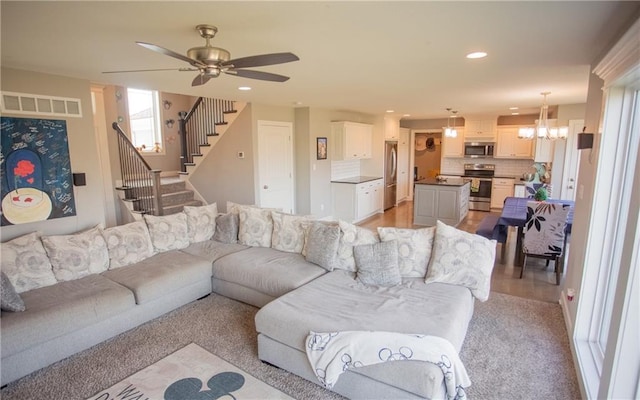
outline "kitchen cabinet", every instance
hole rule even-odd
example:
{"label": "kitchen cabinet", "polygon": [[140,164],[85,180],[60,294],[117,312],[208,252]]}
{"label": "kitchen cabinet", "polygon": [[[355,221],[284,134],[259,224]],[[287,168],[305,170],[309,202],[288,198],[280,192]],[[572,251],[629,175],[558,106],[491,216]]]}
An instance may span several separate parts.
{"label": "kitchen cabinet", "polygon": [[332,160],[346,160],[367,159],[372,157],[373,125],[346,121],[331,122],[332,134]]}
{"label": "kitchen cabinet", "polygon": [[410,130],[406,128],[399,128],[398,152],[397,163],[397,181],[396,202],[405,201],[409,196],[409,186],[410,178],[409,171],[410,167],[409,162],[409,154]]}
{"label": "kitchen cabinet", "polygon": [[435,226],[438,220],[452,226],[456,226],[468,215],[470,183],[461,179],[454,179],[443,182],[438,181],[432,177],[415,183],[414,196],[414,225],[420,225]]}
{"label": "kitchen cabinet", "polygon": [[332,183],[332,191],[333,217],[353,223],[358,222],[376,213],[383,211],[384,187],[382,178],[370,181],[356,184],[346,183]]}
{"label": "kitchen cabinet", "polygon": [[442,157],[444,158],[448,157],[453,158],[464,158],[464,145],[465,139],[464,135],[465,129],[461,128],[456,128],[458,133],[455,138],[445,137],[443,128],[442,141],[441,139],[442,147]]}
{"label": "kitchen cabinet", "polygon": [[535,147],[534,162],[551,162],[553,161],[555,146],[555,141],[543,138],[537,138],[535,141]]}
{"label": "kitchen cabinet", "polygon": [[491,200],[490,207],[493,208],[503,209],[504,200],[508,197],[512,197],[514,194],[514,189],[515,179],[511,178],[493,178],[492,183]]}
{"label": "kitchen cabinet", "polygon": [[497,120],[466,120],[465,118],[464,133],[465,141],[469,142],[480,141],[496,141]]}
{"label": "kitchen cabinet", "polygon": [[399,118],[391,116],[384,116],[384,134],[385,140],[399,140],[399,129],[400,131],[399,122]]}
{"label": "kitchen cabinet", "polygon": [[518,137],[519,126],[501,126],[497,128],[497,136],[496,147],[494,153],[495,158],[527,159],[533,159],[533,145],[534,141],[529,139],[522,139]]}

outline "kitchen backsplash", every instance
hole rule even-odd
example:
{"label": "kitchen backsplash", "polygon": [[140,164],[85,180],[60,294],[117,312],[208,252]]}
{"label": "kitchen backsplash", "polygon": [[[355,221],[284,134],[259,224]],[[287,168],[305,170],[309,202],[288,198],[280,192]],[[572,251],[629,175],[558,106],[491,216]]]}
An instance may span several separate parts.
{"label": "kitchen backsplash", "polygon": [[520,177],[522,174],[532,172],[533,160],[507,159],[499,159],[495,158],[489,159],[466,158],[462,159],[458,158],[443,158],[441,161],[441,174],[446,175],[463,175],[464,171],[464,164],[470,163],[495,164],[495,176],[507,176]]}
{"label": "kitchen backsplash", "polygon": [[346,161],[331,161],[331,180],[335,180],[348,178],[362,175],[361,174],[360,169],[360,160],[350,160]]}

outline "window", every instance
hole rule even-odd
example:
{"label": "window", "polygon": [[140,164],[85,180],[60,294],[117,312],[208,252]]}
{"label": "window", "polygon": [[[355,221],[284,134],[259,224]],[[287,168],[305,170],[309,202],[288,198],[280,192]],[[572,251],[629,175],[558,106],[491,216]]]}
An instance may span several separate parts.
{"label": "window", "polygon": [[162,132],[160,120],[159,97],[157,91],[135,89],[127,88],[129,117],[131,136],[131,140],[134,146],[140,151],[146,153],[163,153],[162,142]]}

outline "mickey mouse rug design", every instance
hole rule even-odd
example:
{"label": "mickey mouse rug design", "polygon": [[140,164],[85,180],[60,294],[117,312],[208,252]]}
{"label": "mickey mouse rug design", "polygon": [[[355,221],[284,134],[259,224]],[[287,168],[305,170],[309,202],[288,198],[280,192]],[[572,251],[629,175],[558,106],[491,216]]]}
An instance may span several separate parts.
{"label": "mickey mouse rug design", "polygon": [[87,400],[116,400],[129,399],[152,400],[189,400],[193,399],[204,400],[227,399],[292,399],[292,398],[214,355],[195,344],[191,343],[183,348],[92,397]]}

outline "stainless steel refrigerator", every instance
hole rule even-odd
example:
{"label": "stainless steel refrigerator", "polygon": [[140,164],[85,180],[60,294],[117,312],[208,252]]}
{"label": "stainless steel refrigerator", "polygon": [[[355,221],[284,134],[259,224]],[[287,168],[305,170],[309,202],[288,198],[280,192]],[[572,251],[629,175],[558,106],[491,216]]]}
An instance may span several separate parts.
{"label": "stainless steel refrigerator", "polygon": [[384,178],[384,184],[385,188],[384,193],[384,211],[396,205],[397,175],[397,147],[398,145],[396,141],[387,141],[385,144],[385,152],[384,167],[385,171]]}

